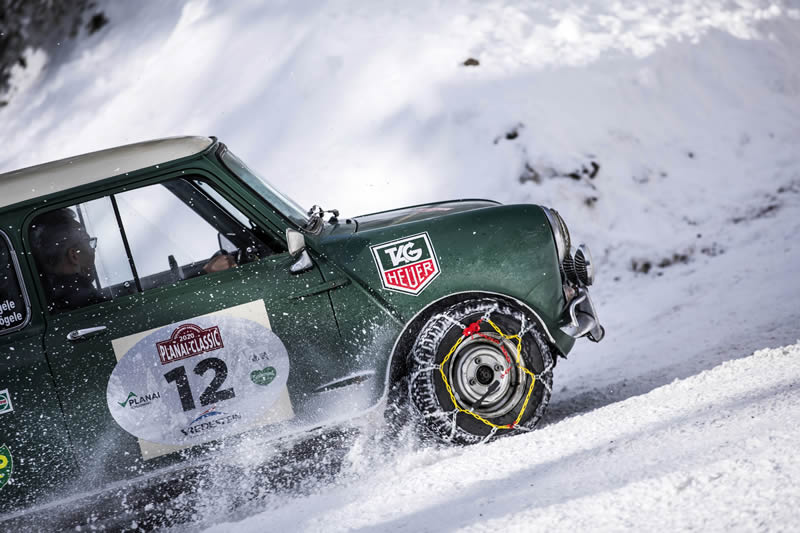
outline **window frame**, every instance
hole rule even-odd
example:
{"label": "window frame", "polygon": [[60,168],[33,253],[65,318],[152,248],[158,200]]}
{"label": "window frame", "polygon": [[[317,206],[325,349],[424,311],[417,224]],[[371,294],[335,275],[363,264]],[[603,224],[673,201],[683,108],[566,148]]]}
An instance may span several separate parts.
{"label": "window frame", "polygon": [[[141,261],[137,263],[137,254],[127,234],[132,221],[125,218],[118,204],[119,198],[127,193],[151,187],[162,186],[165,193],[173,195],[176,200],[184,205],[216,232],[225,235],[224,226],[240,228],[251,237],[251,242],[258,241],[259,246],[273,251],[261,258],[280,256],[288,251],[287,246],[283,239],[277,238],[277,233],[265,225],[260,223],[233,203],[215,182],[203,175],[196,173],[188,173],[175,176],[168,176],[163,179],[118,191],[110,194],[118,220],[118,224],[134,278],[138,293],[145,293],[175,284],[182,284],[203,276],[196,274],[181,280],[150,286],[147,278],[163,275],[166,271],[141,275]],[[186,193],[196,194],[203,197],[208,204],[220,216],[215,216],[220,222],[212,222],[207,215],[214,214],[199,210],[186,202]],[[252,224],[260,227],[256,230],[241,221],[228,207],[221,203],[202,188],[200,184],[205,184],[233,209],[237,211],[250,220]],[[275,241],[282,249],[278,251],[271,247],[267,241],[263,241],[258,237],[259,232],[269,234],[269,238]],[[187,267],[194,268],[205,263],[211,255],[180,265],[183,269]],[[172,187],[169,182],[181,182]],[[206,274],[218,274],[214,272]]]}
{"label": "window frame", "polygon": [[14,266],[14,270],[17,277],[17,283],[24,301],[26,314],[25,318],[21,324],[5,330],[0,330],[0,336],[2,336],[22,330],[30,324],[32,320],[32,310],[30,300],[28,293],[19,263],[16,252],[10,239],[4,231],[0,230],[0,242],[4,242],[8,249],[11,260]]}
{"label": "window frame", "polygon": [[[155,175],[151,174],[129,182],[116,183],[100,190],[94,189],[90,192],[66,195],[65,199],[57,202],[42,204],[27,215],[22,225],[22,233],[23,247],[28,255],[33,254],[29,236],[33,222],[39,215],[56,209],[73,206],[106,197],[110,199],[115,195],[136,189],[159,184],[176,179],[184,179],[191,183],[193,179],[203,180],[232,205],[256,223],[262,225],[263,231],[272,233],[276,240],[286,247],[285,234],[275,221],[265,216],[240,193],[226,183],[227,175],[219,176],[217,168],[193,167],[174,169],[165,173]],[[169,286],[154,287],[144,292],[138,284],[138,274],[134,273],[135,292],[114,299],[60,312],[50,310],[48,299],[41,282],[35,283],[37,295],[42,304],[43,313],[51,320],[55,318],[100,309],[104,306],[113,305],[149,292],[169,290]],[[128,246],[122,221],[117,220],[118,228],[124,243]],[[33,260],[30,265],[35,280],[41,273]],[[178,286],[194,282],[205,277],[185,279]],[[287,251],[268,256],[272,259],[289,254]],[[133,258],[130,250],[126,250],[128,261],[133,265]],[[220,271],[210,275],[220,275]],[[26,300],[29,310],[31,304]],[[256,194],[255,199],[261,199]]]}
{"label": "window frame", "polygon": [[[240,183],[248,189],[248,192],[256,196],[262,202],[267,205],[284,220],[288,222],[294,229],[305,231],[308,225],[310,219],[310,215],[304,212],[302,207],[293,198],[289,197],[275,187],[269,182],[252,169],[223,143],[219,143],[218,149],[214,152],[219,165]],[[261,193],[243,177],[241,172],[237,172],[225,159],[225,155],[228,155],[235,159],[243,167],[245,172],[251,174],[255,181],[261,182],[262,186],[268,189],[272,189],[275,195],[291,207],[299,208],[304,217],[304,223],[301,224],[291,216],[280,209]]]}

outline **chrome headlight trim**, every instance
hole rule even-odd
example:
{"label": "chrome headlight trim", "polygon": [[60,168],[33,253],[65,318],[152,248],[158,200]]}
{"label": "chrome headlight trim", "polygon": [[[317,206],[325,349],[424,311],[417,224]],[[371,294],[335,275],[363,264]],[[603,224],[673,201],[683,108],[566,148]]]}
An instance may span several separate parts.
{"label": "chrome headlight trim", "polygon": [[594,280],[595,268],[591,253],[586,244],[580,244],[577,249],[571,249],[562,263],[562,267],[567,281],[576,287],[586,287],[591,286]]}
{"label": "chrome headlight trim", "polygon": [[547,207],[543,207],[553,234],[556,246],[559,263],[563,262],[565,257],[569,254],[570,248],[570,237],[568,229],[563,219],[556,210]]}

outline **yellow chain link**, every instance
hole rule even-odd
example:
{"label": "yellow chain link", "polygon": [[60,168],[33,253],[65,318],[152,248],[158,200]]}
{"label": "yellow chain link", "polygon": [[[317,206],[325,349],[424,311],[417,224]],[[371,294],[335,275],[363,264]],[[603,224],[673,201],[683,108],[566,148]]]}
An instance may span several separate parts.
{"label": "yellow chain link", "polygon": [[536,376],[522,365],[521,352],[521,347],[522,341],[519,335],[507,336],[491,320],[487,319],[486,322],[491,325],[498,334],[505,339],[511,340],[516,339],[517,343],[516,366],[531,377],[531,384],[520,412],[514,423],[503,425],[497,425],[475,413],[470,410],[466,410],[459,406],[444,371],[444,366],[461,343],[466,337],[462,335],[450,350],[439,366],[440,373],[455,408],[459,411],[469,415],[489,426],[496,429],[511,429],[518,425],[526,409],[536,381]]}

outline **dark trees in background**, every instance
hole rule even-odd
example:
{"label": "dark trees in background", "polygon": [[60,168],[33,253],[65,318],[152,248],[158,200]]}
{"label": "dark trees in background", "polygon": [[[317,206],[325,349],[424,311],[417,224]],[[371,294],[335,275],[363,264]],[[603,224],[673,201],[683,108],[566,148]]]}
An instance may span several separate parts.
{"label": "dark trees in background", "polygon": [[[29,48],[42,49],[49,54],[68,39],[73,39],[79,36],[84,28],[89,35],[106,25],[109,21],[102,12],[92,12],[97,7],[93,0],[0,0],[0,95],[7,91],[11,68],[16,64],[26,67],[24,51]],[[4,100],[0,98],[0,106]]]}

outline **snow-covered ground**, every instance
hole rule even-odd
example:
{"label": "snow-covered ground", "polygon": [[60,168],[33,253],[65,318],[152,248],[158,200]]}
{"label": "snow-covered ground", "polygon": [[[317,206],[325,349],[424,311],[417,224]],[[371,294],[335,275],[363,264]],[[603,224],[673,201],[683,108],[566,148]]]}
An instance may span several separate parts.
{"label": "snow-covered ground", "polygon": [[[765,350],[643,394],[552,424],[534,433],[458,450],[406,450],[383,464],[364,449],[353,452],[352,482],[316,495],[285,502],[237,524],[219,524],[208,531],[449,531],[591,531],[602,530],[669,531],[691,529],[706,531],[792,530],[798,516],[800,462],[795,455],[800,429],[786,419],[800,410],[799,344],[785,348]],[[361,454],[367,455],[367,468],[360,464]]]}
{"label": "snow-covered ground", "polygon": [[[112,24],[63,53],[44,70],[19,73],[11,103],[0,111],[0,172],[81,152],[155,137],[186,134],[214,134],[301,204],[337,207],[346,215],[453,197],[478,197],[553,205],[563,214],[576,239],[590,244],[600,267],[594,297],[608,334],[600,345],[582,342],[556,370],[550,411],[540,431],[465,449],[424,447],[409,437],[384,454],[359,440],[338,477],[302,496],[274,495],[259,508],[228,514],[212,503],[193,527],[222,531],[305,530],[617,530],[622,529],[791,530],[800,518],[798,439],[800,294],[800,6],[796,2],[657,0],[647,2],[458,0],[443,2],[211,2],[109,3],[105,8]],[[42,67],[49,59],[35,53],[29,64]],[[481,65],[462,65],[470,57]]]}

